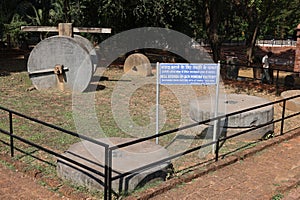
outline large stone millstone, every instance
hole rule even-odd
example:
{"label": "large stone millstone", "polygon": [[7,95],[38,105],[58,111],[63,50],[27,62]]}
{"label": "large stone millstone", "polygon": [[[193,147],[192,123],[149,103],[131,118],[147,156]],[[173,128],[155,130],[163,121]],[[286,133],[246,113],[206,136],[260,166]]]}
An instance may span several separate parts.
{"label": "large stone millstone", "polygon": [[[247,129],[273,121],[274,110],[273,105],[269,105],[271,106],[264,107],[246,112],[241,113],[236,115],[230,116],[226,119],[221,121],[221,128],[224,135],[229,136]],[[254,96],[238,94],[230,94],[226,96],[226,100],[220,100],[219,105],[220,109],[219,111],[219,115],[227,114],[241,110],[271,102],[266,99]],[[211,99],[214,98],[209,96],[205,96],[198,99],[191,101],[190,106],[190,116],[194,121],[198,122],[206,120],[213,118],[214,114],[214,100]],[[273,124],[257,129],[245,134],[235,138],[237,140],[253,140],[260,139],[266,134],[274,131],[274,125]],[[209,134],[206,136],[211,137],[212,133],[212,127],[208,126],[209,133],[208,131],[202,132],[202,134]]]}
{"label": "large stone millstone", "polygon": [[45,70],[52,69],[57,65],[62,65],[63,67],[68,69],[63,73],[64,79],[64,83],[67,89],[76,91],[81,92],[85,90],[89,84],[93,73],[93,64],[90,55],[85,46],[84,46],[71,37],[65,36],[54,36],[46,39],[38,43],[35,47],[30,54],[27,65],[30,78],[34,86],[39,90],[53,88],[57,87],[57,75],[52,72],[44,73],[34,73]]}
{"label": "large stone millstone", "polygon": [[[299,112],[300,110],[300,97],[298,98],[294,98],[287,101],[286,100],[286,105],[285,105],[287,109],[290,109],[288,110]],[[293,96],[300,95],[300,90],[287,90],[289,91],[285,91],[281,93],[281,97],[284,98],[288,98]],[[280,103],[281,106],[284,104]]]}
{"label": "large stone millstone", "polygon": [[[103,190],[104,180],[105,153],[104,148],[100,146],[87,141],[82,141],[71,146],[63,155],[73,160],[83,164],[96,170],[104,174],[102,176],[98,175],[80,167],[78,167],[62,159],[58,158],[57,169],[58,175],[64,179],[69,180],[79,185],[81,185],[91,189]],[[161,146],[149,141],[148,141],[113,151],[113,161],[112,159],[113,177],[120,174],[130,171],[154,162],[169,156],[167,150]],[[170,162],[166,162],[159,165],[153,166],[141,172],[137,172],[117,179],[112,182],[112,187],[115,192],[130,191],[149,182],[156,180],[165,180]],[[100,142],[118,144],[134,140],[131,138],[106,138],[104,139],[98,139]]]}
{"label": "large stone millstone", "polygon": [[93,72],[95,72],[97,68],[99,59],[98,56],[98,55],[95,48],[91,42],[87,39],[79,35],[74,35],[73,38],[83,47],[84,47],[89,54],[90,55],[93,66]]}
{"label": "large stone millstone", "polygon": [[132,54],[126,58],[124,65],[124,72],[127,74],[132,75],[136,75],[145,77],[153,75],[152,74],[152,69],[151,64],[148,58],[144,55],[140,53],[134,53],[136,54]]}

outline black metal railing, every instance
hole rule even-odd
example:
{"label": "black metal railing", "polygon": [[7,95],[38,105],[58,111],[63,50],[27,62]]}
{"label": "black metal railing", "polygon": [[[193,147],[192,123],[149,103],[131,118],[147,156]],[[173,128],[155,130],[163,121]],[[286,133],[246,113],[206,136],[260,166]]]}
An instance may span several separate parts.
{"label": "black metal railing", "polygon": [[[88,137],[59,127],[22,114],[0,106],[0,109],[9,113],[9,131],[0,128],[0,132],[9,136],[10,138],[10,148],[11,156],[14,156],[14,148],[15,150],[14,139],[15,139],[39,149],[64,160],[90,171],[91,172],[104,177],[103,188],[104,186],[104,199],[112,199],[112,195],[117,193],[112,188],[112,182],[118,179],[123,178],[132,174],[141,172],[153,167],[169,162],[174,159],[191,153],[209,146],[215,145],[215,161],[218,161],[220,151],[221,143],[232,138],[249,133],[254,130],[267,126],[271,124],[280,123],[280,135],[284,134],[284,124],[285,120],[296,116],[300,115],[300,111],[286,116],[286,102],[300,97],[300,95],[296,95],[291,97],[260,105],[254,107],[241,110],[199,122],[195,123],[171,130],[165,131],[158,134],[142,138],[140,138],[127,142],[113,146],[109,146],[109,145]],[[231,116],[265,107],[281,103],[282,109],[281,118],[272,121],[264,124],[249,128],[249,129],[227,136],[219,136],[216,141],[214,141],[201,145],[196,146],[181,152],[176,152],[176,154],[164,158],[132,170],[120,173],[113,177],[113,151],[127,147],[159,137],[165,136],[180,131],[188,129],[217,120],[219,124],[222,119],[226,119]],[[34,143],[19,136],[14,133],[13,122],[13,117],[14,115],[18,116],[62,132],[88,141],[103,147],[105,152],[104,167],[104,174],[79,162],[73,160],[54,151]]]}
{"label": "black metal railing", "polygon": [[[240,68],[246,68],[256,70],[263,70],[262,66],[258,65],[248,65],[241,63],[235,63],[237,64],[230,63],[226,63],[226,61],[222,61],[222,68],[226,70],[228,80],[229,79],[246,78],[250,80],[258,80],[262,82],[261,77],[257,77],[255,76],[261,74],[264,72],[259,72],[258,74],[254,74],[257,72],[253,72],[253,73],[253,77],[243,77],[238,75],[239,72],[238,72]],[[272,85],[273,83],[276,87],[276,95],[279,95],[279,86],[282,85],[291,88],[291,87],[295,87],[294,85],[295,83],[283,81],[284,82],[280,84],[279,77],[281,72],[288,73],[300,73],[294,71],[293,66],[287,65],[279,65],[275,63],[274,62],[271,69],[270,67],[271,73],[271,77]],[[235,67],[236,72],[235,73],[235,77],[233,77],[230,73],[232,69],[229,68],[231,67]],[[277,74],[274,76],[273,70]],[[287,75],[290,76],[292,75]]]}
{"label": "black metal railing", "polygon": [[[150,168],[154,166],[160,165],[166,162],[182,156],[196,151],[209,146],[216,145],[215,152],[215,161],[219,160],[220,143],[232,138],[245,134],[257,129],[276,123],[281,122],[280,135],[283,135],[284,125],[284,120],[295,116],[300,115],[300,112],[298,112],[288,116],[285,116],[286,105],[286,101],[291,100],[296,98],[300,98],[300,95],[291,97],[287,98],[264,104],[249,108],[223,115],[203,121],[194,123],[189,125],[178,128],[160,133],[159,134],[137,139],[132,141],[117,145],[109,147],[109,168],[108,166],[109,172],[109,179],[110,181],[108,189],[108,196],[110,200],[112,195],[113,191],[112,192],[111,182],[115,180],[129,175],[133,173],[141,172]],[[270,122],[250,128],[246,130],[224,137],[220,137],[215,141],[210,142],[203,145],[200,145],[184,151],[175,154],[171,156],[146,165],[130,171],[124,172],[120,175],[112,177],[112,168],[113,170],[112,161],[112,151],[123,148],[153,139],[157,137],[161,137],[173,133],[194,127],[214,121],[218,119],[218,125],[221,119],[225,119],[231,116],[265,107],[274,105],[278,103],[282,103],[282,118],[274,120]]]}
{"label": "black metal railing", "polygon": [[[107,199],[108,184],[107,186],[108,181],[107,179],[109,170],[108,169],[108,164],[107,166],[108,160],[108,156],[109,145],[104,143],[88,137],[62,128],[46,122],[33,118],[12,110],[0,106],[0,110],[7,112],[9,115],[9,131],[3,130],[5,129],[0,128],[0,132],[10,137],[10,151],[11,157],[14,157],[14,151],[15,147],[14,143],[14,139],[16,139],[24,143],[34,147],[45,152],[57,157],[84,169],[89,170],[89,171],[98,175],[104,177],[104,195]],[[62,155],[59,153],[48,148],[46,148],[42,146],[23,138],[15,134],[14,135],[13,121],[13,117],[14,115],[42,125],[53,129],[61,132],[90,142],[100,146],[104,148],[105,153],[105,157],[104,164],[105,162],[104,170],[104,174],[92,168],[82,164],[82,163],[75,161],[67,157]]]}

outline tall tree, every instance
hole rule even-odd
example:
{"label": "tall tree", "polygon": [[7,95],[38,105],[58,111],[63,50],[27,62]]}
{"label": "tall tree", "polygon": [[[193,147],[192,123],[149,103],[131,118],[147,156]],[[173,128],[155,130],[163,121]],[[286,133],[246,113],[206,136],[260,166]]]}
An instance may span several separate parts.
{"label": "tall tree", "polygon": [[[278,26],[278,22],[282,22],[281,27],[284,28],[285,19],[291,16],[292,12],[290,12],[291,5],[292,5],[290,1],[274,0],[232,0],[235,6],[235,10],[239,11],[239,15],[244,19],[246,25],[245,36],[247,48],[247,59],[249,64],[253,63],[253,59],[256,40],[261,33],[265,34],[271,30],[277,29],[281,26]],[[273,33],[272,36],[274,37],[277,35]],[[284,11],[283,15],[279,14]],[[293,4],[298,6],[299,4]]]}
{"label": "tall tree", "polygon": [[206,37],[208,40],[212,50],[213,59],[216,63],[220,59],[221,47],[222,42],[226,40],[231,40],[232,38],[239,37],[241,34],[240,28],[237,24],[241,21],[237,13],[232,5],[230,0],[193,0],[196,10],[195,15],[203,22],[203,26],[193,26],[198,28],[200,33],[206,33],[201,37]]}
{"label": "tall tree", "polygon": [[220,46],[221,42],[219,36],[219,32],[218,30],[220,22],[220,8],[222,8],[221,4],[224,2],[221,0],[204,0],[204,5],[205,11],[204,9],[205,17],[205,22],[206,30],[213,55],[213,59],[216,63],[220,58]]}

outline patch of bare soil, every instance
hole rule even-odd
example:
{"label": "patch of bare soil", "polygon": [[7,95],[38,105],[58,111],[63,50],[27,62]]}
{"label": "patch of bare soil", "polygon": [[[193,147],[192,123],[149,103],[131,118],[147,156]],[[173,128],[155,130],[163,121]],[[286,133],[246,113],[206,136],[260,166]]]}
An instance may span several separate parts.
{"label": "patch of bare soil", "polygon": [[0,166],[0,177],[1,175],[0,184],[0,198],[3,199],[91,199],[89,200],[96,199],[86,193],[77,191],[73,188],[67,184],[63,184],[62,180],[56,177],[50,177],[44,174],[40,171],[36,169],[28,168],[28,165],[23,162],[17,160],[12,158],[7,154],[0,154],[0,159],[2,164]]}

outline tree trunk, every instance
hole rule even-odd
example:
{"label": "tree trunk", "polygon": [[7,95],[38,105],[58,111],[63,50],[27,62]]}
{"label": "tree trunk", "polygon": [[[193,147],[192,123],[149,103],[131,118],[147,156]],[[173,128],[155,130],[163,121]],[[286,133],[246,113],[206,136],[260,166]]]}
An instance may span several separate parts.
{"label": "tree trunk", "polygon": [[218,39],[211,39],[210,44],[212,51],[213,60],[214,62],[218,62],[220,59],[221,50],[220,46],[219,41]]}
{"label": "tree trunk", "polygon": [[256,27],[251,31],[253,31],[250,38],[249,37],[249,42],[247,42],[247,59],[248,63],[253,63],[253,59],[254,51],[255,46],[258,32],[258,26],[254,26]]}
{"label": "tree trunk", "polygon": [[[252,32],[251,37],[249,37],[249,41],[247,41],[247,53],[246,51],[247,57],[247,62],[248,66],[251,66],[253,63],[253,59],[255,46],[258,32],[258,28],[259,29],[257,25],[255,25],[251,32]],[[253,78],[256,79],[260,78],[260,70],[257,68],[253,68]]]}
{"label": "tree trunk", "polygon": [[220,46],[220,42],[218,33],[219,15],[220,0],[216,0],[210,1],[211,0],[206,0],[205,3],[205,20],[206,32],[208,36],[209,42],[212,50],[213,58],[214,62],[218,62],[220,59],[220,51],[221,53]]}

